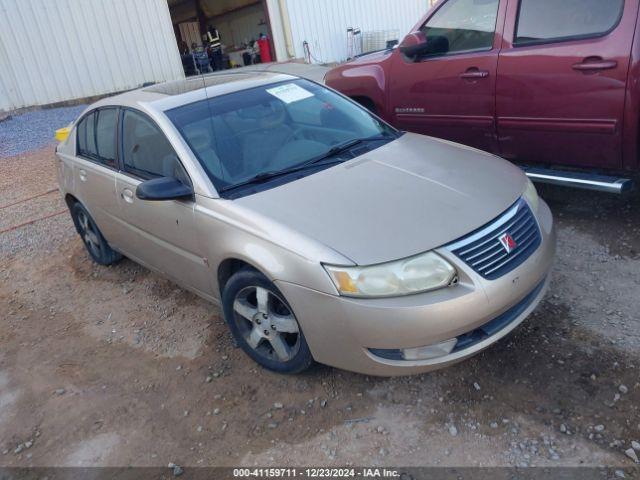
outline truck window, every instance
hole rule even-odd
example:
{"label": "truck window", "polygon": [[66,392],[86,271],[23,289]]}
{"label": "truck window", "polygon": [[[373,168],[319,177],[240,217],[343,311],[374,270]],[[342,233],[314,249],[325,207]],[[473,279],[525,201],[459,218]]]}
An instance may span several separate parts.
{"label": "truck window", "polygon": [[446,55],[451,54],[490,50],[494,42],[496,23],[499,4],[499,0],[449,0],[438,9],[422,28],[428,42],[438,43],[437,51]]}
{"label": "truck window", "polygon": [[622,16],[625,0],[520,0],[518,18],[514,44],[519,45],[546,43],[601,36],[607,34],[616,27]]}

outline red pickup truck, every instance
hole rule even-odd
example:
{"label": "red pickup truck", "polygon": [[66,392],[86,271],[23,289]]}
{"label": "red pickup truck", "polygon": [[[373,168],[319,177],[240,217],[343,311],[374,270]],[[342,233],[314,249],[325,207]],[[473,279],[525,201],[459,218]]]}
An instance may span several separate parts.
{"label": "red pickup truck", "polygon": [[491,152],[521,164],[534,180],[621,193],[632,187],[632,181],[623,177],[635,177],[640,170],[640,40],[637,36],[639,0],[441,0],[420,21],[398,47],[362,56],[329,72],[324,80],[328,85],[356,100],[398,128],[451,140]]}

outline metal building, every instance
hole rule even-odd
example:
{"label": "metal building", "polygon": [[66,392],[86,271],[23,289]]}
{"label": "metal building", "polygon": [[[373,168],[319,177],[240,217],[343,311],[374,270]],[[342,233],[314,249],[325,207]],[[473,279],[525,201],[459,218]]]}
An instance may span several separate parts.
{"label": "metal building", "polygon": [[[189,44],[193,37],[184,32],[193,32],[194,28],[202,34],[212,24],[220,31],[224,44],[238,47],[261,34],[266,34],[271,42],[272,58],[280,62],[295,59],[306,59],[313,63],[331,63],[343,61],[359,51],[361,45],[366,46],[366,39],[384,38],[400,40],[430,7],[434,0],[168,0],[177,38]],[[350,48],[348,29],[357,29],[362,33],[354,40],[355,48]]]}
{"label": "metal building", "polygon": [[[277,61],[306,60],[312,63],[335,63],[376,47],[384,47],[386,40],[401,39],[427,10],[432,0],[0,0],[0,113],[40,105],[49,105],[94,97],[139,87],[146,83],[168,81],[184,77],[185,71],[179,48],[201,42],[209,26],[214,25],[220,31],[229,67],[243,66],[243,55],[256,37],[267,35],[271,59]],[[348,29],[359,31],[359,35],[349,35]]]}
{"label": "metal building", "polygon": [[9,111],[35,105],[44,105],[97,96],[138,87],[147,82],[157,82],[182,78],[183,72],[166,0],[0,0],[0,110]]}
{"label": "metal building", "polygon": [[[308,45],[313,63],[326,63],[341,62],[358,53],[384,48],[387,40],[401,40],[427,11],[428,0],[286,0],[293,44],[293,53],[296,58],[305,58],[304,41]],[[347,31],[351,28],[359,30],[360,34],[355,36],[351,50]]]}

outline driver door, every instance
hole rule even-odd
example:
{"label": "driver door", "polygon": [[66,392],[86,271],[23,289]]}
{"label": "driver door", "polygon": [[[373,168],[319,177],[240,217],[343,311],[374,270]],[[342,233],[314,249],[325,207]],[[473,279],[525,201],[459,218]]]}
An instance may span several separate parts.
{"label": "driver door", "polygon": [[390,110],[394,119],[393,124],[401,129],[458,142],[494,153],[499,151],[495,121],[495,94],[497,65],[507,0],[448,0],[432,13],[420,30],[430,44],[438,47],[437,52],[417,58],[407,58],[399,49],[394,56],[390,78]]}
{"label": "driver door", "polygon": [[143,181],[161,177],[174,177],[186,184],[192,183],[169,141],[156,124],[146,115],[131,109],[124,109],[121,119],[121,146],[122,170],[116,177],[116,191],[119,204],[120,220],[126,229],[126,244],[122,246],[124,253],[140,263],[163,273],[183,285],[209,296],[212,286],[210,270],[195,235],[195,204],[193,199],[161,201],[143,201],[136,197],[137,186]]}

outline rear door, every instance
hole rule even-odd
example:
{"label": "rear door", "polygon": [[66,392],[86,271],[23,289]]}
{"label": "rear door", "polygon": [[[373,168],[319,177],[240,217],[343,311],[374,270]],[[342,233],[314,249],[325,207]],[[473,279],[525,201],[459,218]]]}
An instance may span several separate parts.
{"label": "rear door", "polygon": [[195,204],[192,199],[151,202],[136,198],[136,187],[143,181],[161,177],[173,177],[190,186],[191,181],[169,141],[159,127],[146,115],[133,109],[124,109],[121,117],[120,142],[122,170],[117,176],[116,187],[121,222],[126,228],[126,245],[122,245],[124,252],[141,263],[158,270],[182,284],[207,295],[211,294],[212,280],[207,261],[203,256],[196,236],[195,223]]}
{"label": "rear door", "polygon": [[118,208],[115,186],[115,182],[117,171],[116,148],[116,133],[118,114],[118,108],[102,108],[88,113],[80,120],[76,129],[76,165],[75,172],[78,197],[81,202],[90,213],[108,243],[115,248],[119,247],[118,225],[116,219]]}
{"label": "rear door", "polygon": [[389,83],[389,105],[394,124],[402,129],[459,142],[494,153],[498,150],[495,126],[495,88],[498,54],[501,43],[501,32],[507,0],[449,0],[442,3],[434,13],[430,15],[420,30],[430,44],[438,47],[440,53],[428,55],[414,60],[406,58],[400,51],[395,51]]}
{"label": "rear door", "polygon": [[496,99],[498,131],[501,153],[504,157],[522,162],[588,167],[618,168],[622,166],[622,142],[623,116],[629,59],[638,10],[638,0],[510,0],[508,9],[504,43],[499,60]]}

